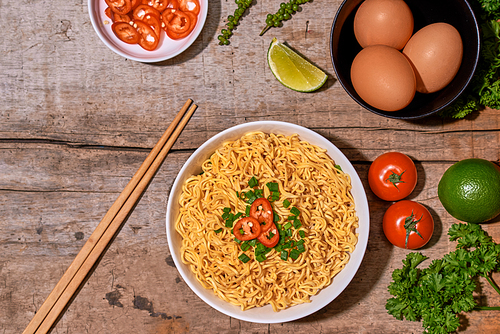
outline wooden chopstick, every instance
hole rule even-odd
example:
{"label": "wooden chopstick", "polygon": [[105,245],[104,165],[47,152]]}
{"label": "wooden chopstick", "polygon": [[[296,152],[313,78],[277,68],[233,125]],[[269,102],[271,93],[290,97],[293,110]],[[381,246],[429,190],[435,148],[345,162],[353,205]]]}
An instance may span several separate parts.
{"label": "wooden chopstick", "polygon": [[184,115],[192,102],[190,98],[184,105],[171,124],[151,151],[143,163],[101,221],[56,286],[47,298],[28,325],[23,334],[48,333],[56,321],[60,317],[70,301],[74,297],[80,286],[119,230],[123,222],[132,210],[168,153],[170,149],[197,107],[194,103],[184,117]]}

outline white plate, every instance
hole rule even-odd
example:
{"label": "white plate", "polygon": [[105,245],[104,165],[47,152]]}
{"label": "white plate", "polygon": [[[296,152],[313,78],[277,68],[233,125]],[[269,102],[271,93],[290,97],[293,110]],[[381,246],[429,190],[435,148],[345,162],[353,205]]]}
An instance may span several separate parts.
{"label": "white plate", "polygon": [[[170,39],[163,30],[162,31],[158,47],[153,51],[147,51],[137,44],[133,45],[125,43],[117,38],[111,29],[111,21],[103,11],[108,7],[104,0],[88,0],[89,12],[90,18],[95,31],[103,43],[116,53],[126,58],[141,62],[157,62],[166,60],[175,57],[187,49],[196,39],[200,33],[205,23],[208,10],[208,0],[199,0],[200,4],[200,11],[197,23],[192,33],[187,37],[183,39],[175,40]],[[105,25],[105,21],[110,22]]]}
{"label": "white plate", "polygon": [[[229,316],[242,320],[257,323],[281,323],[295,320],[314,313],[334,300],[348,285],[356,273],[362,261],[367,245],[369,233],[369,210],[366,195],[360,179],[353,166],[341,151],[327,139],[313,131],[295,124],[273,121],[262,121],[242,124],[228,129],[214,136],[197,149],[186,162],[176,178],[169,197],[167,209],[166,226],[169,248],[176,267],[184,280],[193,291],[204,301],[217,310]],[[181,236],[175,231],[175,222],[179,212],[178,198],[182,190],[182,186],[187,178],[201,172],[201,164],[217,149],[226,141],[238,139],[245,134],[254,131],[287,135],[298,134],[299,138],[326,150],[328,154],[351,178],[353,196],[359,221],[357,232],[359,236],[358,242],[349,262],[343,270],[335,276],[331,284],[316,295],[311,297],[311,303],[300,304],[275,313],[270,305],[243,311],[238,307],[222,300],[214,294],[212,290],[206,289],[198,282],[188,266],[182,263],[180,259]]]}

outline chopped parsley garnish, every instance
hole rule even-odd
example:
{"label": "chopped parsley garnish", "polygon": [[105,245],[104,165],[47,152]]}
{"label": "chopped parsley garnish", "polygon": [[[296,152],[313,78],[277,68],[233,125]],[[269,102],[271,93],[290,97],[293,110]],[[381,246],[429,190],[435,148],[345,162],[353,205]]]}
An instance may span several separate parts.
{"label": "chopped parsley garnish", "polygon": [[219,233],[222,232],[223,228],[219,228],[219,229],[213,231],[217,234]]}
{"label": "chopped parsley garnish", "polygon": [[283,204],[284,208],[288,208],[291,204],[286,198],[283,202]]}
{"label": "chopped parsley garnish", "polygon": [[341,171],[342,171],[342,169],[340,165],[336,164],[334,167]]}

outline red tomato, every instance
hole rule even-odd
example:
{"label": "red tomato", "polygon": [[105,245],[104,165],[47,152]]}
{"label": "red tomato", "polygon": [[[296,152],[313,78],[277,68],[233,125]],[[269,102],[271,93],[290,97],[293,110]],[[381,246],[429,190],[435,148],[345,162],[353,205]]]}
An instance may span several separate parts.
{"label": "red tomato", "polygon": [[177,34],[172,32],[168,29],[166,28],[165,30],[167,34],[170,38],[175,40],[179,39],[184,38],[191,34],[195,27],[197,22],[197,16],[190,12],[185,12],[185,14],[189,16],[191,19],[191,23],[189,28],[186,32],[181,34]]}
{"label": "red tomato", "polygon": [[141,37],[137,30],[132,26],[128,23],[122,22],[115,22],[117,23],[113,23],[112,28],[113,31],[118,38],[124,42],[130,44],[134,44],[138,43]]}
{"label": "red tomato", "polygon": [[239,220],[233,227],[233,233],[236,238],[242,241],[251,240],[257,238],[261,232],[261,228],[259,222],[255,219],[251,217],[244,217]]}
{"label": "red tomato", "polygon": [[200,11],[200,6],[198,0],[179,0],[179,9],[180,9],[184,12],[190,12],[196,15],[198,15]]}
{"label": "red tomato", "polygon": [[113,12],[120,14],[126,14],[131,11],[132,7],[131,1],[129,0],[105,0],[106,3]]}
{"label": "red tomato", "polygon": [[411,159],[404,154],[397,152],[390,152],[381,155],[374,160],[370,167],[368,174],[368,179],[371,190],[380,198],[387,201],[396,201],[407,197],[415,188],[417,181],[417,173],[415,165]]}
{"label": "red tomato", "polygon": [[141,37],[138,42],[140,46],[146,50],[151,51],[155,50],[159,42],[159,38],[154,31],[152,27],[145,23],[141,21],[135,21],[134,26]]}
{"label": "red tomato", "polygon": [[190,29],[191,20],[189,16],[185,13],[179,10],[173,9],[166,9],[162,14],[163,21],[166,27],[167,28],[174,33],[179,34],[184,33]]}
{"label": "red tomato", "polygon": [[274,223],[272,223],[270,227],[267,231],[261,233],[258,237],[258,241],[259,241],[265,246],[271,248],[275,246],[276,246],[279,241],[279,234],[276,227]]}
{"label": "red tomato", "polygon": [[416,202],[408,200],[404,200],[395,203],[388,208],[383,218],[383,230],[388,240],[394,245],[401,248],[412,249],[417,249],[422,247],[429,241],[432,236],[434,228],[434,221],[428,210],[422,205]]}
{"label": "red tomato", "polygon": [[267,199],[263,198],[258,198],[251,204],[249,215],[257,220],[261,225],[262,232],[265,232],[269,230],[273,224],[273,210],[271,204]]}

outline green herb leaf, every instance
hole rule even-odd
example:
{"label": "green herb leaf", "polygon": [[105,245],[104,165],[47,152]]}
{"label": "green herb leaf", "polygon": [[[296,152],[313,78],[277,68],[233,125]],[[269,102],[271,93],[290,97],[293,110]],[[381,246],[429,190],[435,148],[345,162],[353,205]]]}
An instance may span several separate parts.
{"label": "green herb leaf", "polygon": [[284,208],[288,208],[291,204],[286,198],[283,202],[283,204]]}
{"label": "green herb leaf", "polygon": [[289,256],[294,260],[295,260],[300,256],[301,252],[296,249],[292,249]]}
{"label": "green herb leaf", "polygon": [[295,219],[293,223],[293,225],[295,229],[299,229],[302,225],[303,224],[299,221],[301,220]]}
{"label": "green herb leaf", "polygon": [[242,251],[246,251],[251,247],[248,242],[249,241],[244,241],[241,245],[241,249]]}
{"label": "green herb leaf", "polygon": [[250,259],[246,254],[242,254],[237,258],[239,259],[244,263],[248,263],[246,262],[250,261]]}
{"label": "green herb leaf", "polygon": [[281,260],[286,261],[287,261],[288,257],[288,251],[284,250],[282,250],[281,253]]}
{"label": "green herb leaf", "polygon": [[290,213],[296,216],[299,216],[300,214],[300,210],[294,206],[290,211]]}
{"label": "green herb leaf", "polygon": [[271,192],[279,192],[279,187],[278,183],[270,182],[266,184],[266,185]]}
{"label": "green herb leaf", "polygon": [[219,229],[213,231],[216,233],[217,234],[223,231],[223,228],[219,228]]}
{"label": "green herb leaf", "polygon": [[249,181],[248,183],[249,187],[253,188],[257,186],[258,186],[258,181],[254,175]]}

